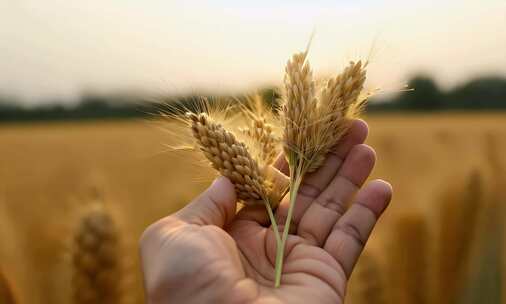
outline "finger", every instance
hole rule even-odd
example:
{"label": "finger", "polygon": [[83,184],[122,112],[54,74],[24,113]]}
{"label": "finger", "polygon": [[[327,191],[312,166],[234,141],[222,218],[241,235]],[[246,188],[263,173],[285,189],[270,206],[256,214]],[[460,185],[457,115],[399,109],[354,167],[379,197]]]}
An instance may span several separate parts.
{"label": "finger", "polygon": [[376,157],[373,149],[364,144],[354,146],[347,156],[342,166],[330,184],[314,201],[308,208],[301,219],[298,227],[297,234],[305,239],[311,244],[317,246],[322,246],[336,222],[345,212],[347,204],[369,176],[374,166]]}
{"label": "finger", "polygon": [[347,277],[349,278],[356,262],[360,255],[368,239],[371,232],[377,221],[391,200],[392,192],[391,186],[386,182],[380,180],[376,180],[371,182],[359,191],[353,204],[337,222],[325,243],[324,249],[331,254],[342,267]]}
{"label": "finger", "polygon": [[270,225],[270,221],[264,205],[252,205],[250,206],[246,206],[241,209],[237,214],[235,218],[235,220],[239,220],[252,221],[256,222],[262,226],[268,226]]}
{"label": "finger", "polygon": [[[331,182],[342,163],[342,161],[353,147],[364,142],[367,136],[368,130],[367,124],[364,121],[356,119],[352,124],[348,132],[328,155],[322,167],[314,173],[309,174],[305,177],[297,195],[296,205],[293,211],[293,217],[292,219],[293,227],[290,227],[292,231],[297,225],[302,216],[312,202],[328,185]],[[289,206],[289,197],[285,197],[279,206],[276,213],[277,222],[280,227],[284,225]]]}
{"label": "finger", "polygon": [[236,207],[236,196],[234,187],[228,178],[220,176],[214,181],[210,187],[189,204],[177,212],[174,217],[186,223],[201,225],[215,225],[223,228],[226,225],[235,217]]}
{"label": "finger", "polygon": [[284,153],[280,153],[274,163],[273,166],[279,170],[279,171],[288,176],[289,176],[289,166],[285,156]]}

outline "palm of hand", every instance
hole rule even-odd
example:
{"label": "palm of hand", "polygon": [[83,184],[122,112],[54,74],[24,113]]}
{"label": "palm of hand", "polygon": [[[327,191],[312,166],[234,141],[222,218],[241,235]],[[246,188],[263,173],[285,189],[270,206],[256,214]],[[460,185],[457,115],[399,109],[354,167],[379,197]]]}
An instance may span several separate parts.
{"label": "palm of hand", "polygon": [[[166,293],[180,296],[171,298],[172,302],[198,303],[296,303],[311,299],[319,303],[341,303],[346,279],[344,273],[330,255],[321,248],[307,244],[301,237],[291,235],[288,242],[290,249],[285,259],[283,282],[280,288],[274,288],[274,271],[275,241],[272,231],[252,221],[233,221],[228,232],[215,226],[200,226],[189,224],[182,224],[177,230],[177,236],[172,232],[166,234],[166,246],[162,251],[178,253],[168,257],[163,268],[171,270],[170,278],[157,279],[165,285],[156,287],[161,300]],[[191,269],[187,263],[180,261],[191,260]],[[187,288],[189,292],[180,292]],[[186,281],[191,286],[184,286]]]}
{"label": "palm of hand", "polygon": [[282,285],[278,288],[274,288],[274,266],[276,251],[276,246],[274,234],[270,228],[261,227],[258,222],[246,220],[239,220],[232,223],[229,232],[237,245],[237,250],[241,260],[241,267],[240,271],[244,271],[245,277],[251,279],[244,282],[253,282],[245,285],[249,288],[237,293],[242,296],[247,292],[259,303],[278,300],[283,303],[293,303],[306,302],[309,298],[316,303],[342,303],[347,279],[343,270],[332,256],[322,248],[309,243],[302,237],[295,235],[289,235],[284,263]]}
{"label": "palm of hand", "polygon": [[[372,182],[358,192],[353,205],[345,213],[345,204],[350,200],[370,174],[374,163],[374,151],[363,143],[367,129],[363,122],[357,121],[345,139],[328,158],[323,167],[317,172],[307,177],[300,189],[293,217],[293,229],[287,241],[281,287],[274,288],[274,264],[276,249],[276,241],[263,207],[245,207],[236,216],[234,188],[227,179],[221,178],[197,199],[174,215],[161,220],[147,229],[141,242],[141,249],[147,294],[150,303],[217,303],[294,303],[310,301],[320,303],[343,303],[347,280],[376,221],[390,199],[391,190],[387,183],[379,181]],[[278,208],[276,215],[281,230],[288,210],[288,201],[284,200]]]}

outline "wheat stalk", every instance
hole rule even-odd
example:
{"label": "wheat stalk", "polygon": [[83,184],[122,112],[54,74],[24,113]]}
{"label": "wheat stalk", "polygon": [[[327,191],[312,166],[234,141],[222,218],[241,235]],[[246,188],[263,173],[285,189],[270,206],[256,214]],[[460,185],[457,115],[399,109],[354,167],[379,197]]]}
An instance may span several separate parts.
{"label": "wheat stalk", "polygon": [[74,266],[72,280],[74,303],[78,304],[93,303],[99,303],[116,304],[120,302],[120,291],[119,283],[121,276],[120,271],[118,245],[118,232],[110,215],[101,205],[94,205],[89,212],[81,220],[74,239],[74,248],[72,257]]}
{"label": "wheat stalk", "polygon": [[352,62],[344,71],[333,79],[329,80],[318,96],[316,86],[310,64],[306,61],[307,51],[295,54],[287,63],[285,70],[282,120],[284,124],[283,143],[290,170],[290,203],[282,238],[282,250],[276,255],[276,264],[275,285],[279,286],[281,278],[284,249],[290,227],[293,212],[299,187],[305,174],[316,171],[323,163],[327,154],[339,141],[349,128],[353,117],[357,116],[365,103],[366,98],[360,98],[365,80],[365,66],[360,61],[356,63]]}

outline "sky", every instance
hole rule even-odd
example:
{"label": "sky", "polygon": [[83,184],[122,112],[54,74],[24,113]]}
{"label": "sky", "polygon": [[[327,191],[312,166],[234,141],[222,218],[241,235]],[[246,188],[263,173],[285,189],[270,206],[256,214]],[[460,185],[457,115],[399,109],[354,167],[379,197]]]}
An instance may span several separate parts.
{"label": "sky", "polygon": [[35,104],[56,98],[70,103],[85,92],[146,91],[156,94],[181,94],[205,90],[209,92],[238,92],[281,82],[284,66],[291,54],[305,49],[310,37],[314,31],[309,58],[317,76],[336,74],[349,60],[369,60],[368,86],[390,92],[401,89],[413,74],[422,72],[433,75],[444,88],[452,87],[477,75],[490,74],[506,75],[506,0],[419,1],[379,0],[332,1],[326,0],[233,1],[105,0],[71,1],[65,0],[0,0],[0,95],[18,96],[26,104]]}

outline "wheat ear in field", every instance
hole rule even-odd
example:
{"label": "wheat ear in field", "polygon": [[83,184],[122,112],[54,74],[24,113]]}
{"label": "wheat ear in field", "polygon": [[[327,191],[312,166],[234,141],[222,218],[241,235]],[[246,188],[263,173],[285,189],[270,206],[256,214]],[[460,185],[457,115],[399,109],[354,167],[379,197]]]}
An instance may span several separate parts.
{"label": "wheat ear in field", "polygon": [[399,303],[422,304],[429,303],[428,295],[429,291],[428,281],[429,251],[429,235],[427,223],[423,215],[417,212],[411,212],[399,216],[394,225],[392,238],[389,243],[389,248],[388,253],[389,257],[388,264],[391,290],[390,288],[389,303]]}
{"label": "wheat ear in field", "polygon": [[[492,185],[491,190],[489,211],[492,219],[496,221],[495,226],[496,231],[490,228],[490,234],[494,236],[488,235],[489,241],[488,246],[494,248],[496,256],[495,261],[490,257],[487,263],[495,262],[501,266],[501,270],[498,271],[498,267],[490,270],[497,275],[496,282],[490,282],[490,285],[497,284],[496,290],[491,290],[491,293],[498,293],[498,298],[502,298],[501,304],[506,304],[506,260],[505,256],[506,252],[506,194],[504,189],[506,189],[506,160],[504,157],[504,146],[501,146],[500,134],[489,132],[485,138],[485,154],[488,161],[488,165],[492,179]],[[489,226],[494,227],[493,221]]]}
{"label": "wheat ear in field", "polygon": [[14,304],[18,303],[15,298],[11,283],[10,283],[0,269],[0,303],[3,304]]}
{"label": "wheat ear in field", "polygon": [[438,297],[439,303],[452,303],[456,301],[468,275],[469,267],[469,260],[471,256],[471,250],[476,236],[477,224],[480,211],[480,206],[483,206],[484,184],[482,173],[474,169],[469,175],[464,183],[460,185],[446,186],[439,205],[440,211],[438,225],[439,234],[438,237],[438,250],[437,257],[439,288]]}
{"label": "wheat ear in field", "polygon": [[351,277],[349,284],[349,289],[344,303],[361,304],[384,304],[388,303],[386,300],[386,291],[388,286],[385,283],[383,274],[383,270],[380,266],[376,256],[371,252],[366,249],[361,255]]}
{"label": "wheat ear in field", "polygon": [[75,235],[72,255],[73,263],[72,283],[73,291],[73,300],[75,304],[90,304],[94,303],[115,304],[120,303],[120,284],[121,278],[119,248],[119,234],[111,216],[101,204],[94,204],[81,219]]}

